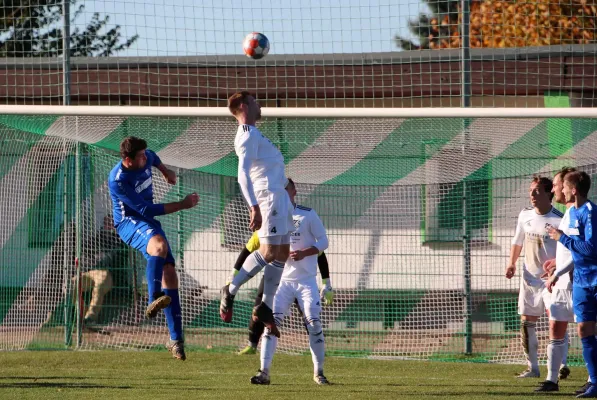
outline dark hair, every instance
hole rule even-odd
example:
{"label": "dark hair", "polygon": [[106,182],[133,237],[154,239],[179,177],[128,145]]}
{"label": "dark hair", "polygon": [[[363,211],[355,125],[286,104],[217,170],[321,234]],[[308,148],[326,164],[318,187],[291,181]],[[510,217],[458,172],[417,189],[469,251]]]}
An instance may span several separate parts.
{"label": "dark hair", "polygon": [[577,169],[573,167],[564,166],[557,172],[555,176],[560,176],[560,180],[561,178],[563,180],[567,174],[578,171],[577,170]]}
{"label": "dark hair", "polygon": [[233,115],[237,115],[240,108],[241,104],[248,104],[247,98],[253,95],[247,91],[241,91],[235,93],[228,98],[228,108]]}
{"label": "dark hair", "polygon": [[124,138],[120,145],[120,154],[123,161],[127,157],[134,159],[136,155],[139,151],[147,149],[147,142],[143,139],[131,136]]}
{"label": "dark hair", "polygon": [[577,171],[566,174],[565,181],[570,183],[574,187],[575,187],[578,193],[583,197],[587,197],[591,185],[591,181],[590,177],[586,172],[582,171]]}
{"label": "dark hair", "polygon": [[553,181],[550,179],[546,177],[539,176],[535,176],[531,182],[540,184],[549,195],[551,200],[552,199],[553,199],[554,194],[552,192],[553,185]]}
{"label": "dark hair", "polygon": [[296,188],[295,183],[291,178],[287,178],[287,183],[285,187],[286,188],[293,187],[291,188]]}

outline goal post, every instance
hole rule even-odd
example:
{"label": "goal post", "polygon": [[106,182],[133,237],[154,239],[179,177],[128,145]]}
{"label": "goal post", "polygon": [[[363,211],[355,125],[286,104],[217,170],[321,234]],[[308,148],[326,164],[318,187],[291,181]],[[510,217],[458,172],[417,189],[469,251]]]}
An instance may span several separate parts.
{"label": "goal post", "polygon": [[[597,139],[597,113],[591,109],[552,108],[494,109],[273,108],[264,106],[258,128],[284,152],[287,175],[297,183],[299,203],[317,210],[327,229],[331,243],[327,253],[336,300],[322,314],[328,355],[515,362],[523,360],[516,303],[520,277],[508,281],[503,275],[518,212],[528,205],[528,185],[533,174],[551,176],[564,165],[575,166],[593,175],[597,172],[597,157],[592,150]],[[225,107],[197,108],[68,106],[0,106],[0,195],[2,218],[0,256],[3,263],[16,268],[0,270],[0,349],[63,348],[151,348],[162,346],[167,338],[165,319],[147,321],[142,314],[147,300],[143,257],[121,244],[110,227],[112,206],[107,187],[108,172],[119,161],[118,146],[124,136],[142,136],[165,163],[176,169],[179,178],[176,186],[168,186],[154,169],[155,202],[172,202],[195,190],[201,196],[198,207],[160,218],[175,256],[180,280],[186,341],[189,349],[229,351],[244,346],[249,315],[260,276],[255,278],[239,291],[233,324],[221,323],[218,313],[218,291],[231,271],[237,256],[249,237],[247,209],[236,181],[237,160],[233,150],[236,123]],[[295,310],[284,326],[279,350],[289,353],[302,353],[308,350],[308,339]],[[81,322],[92,306],[93,286],[99,282],[103,298],[94,325]],[[545,357],[547,320],[542,318],[539,331],[541,357]],[[572,335],[571,362],[583,360],[576,336]]]}
{"label": "goal post", "polygon": [[[267,118],[347,118],[351,119],[374,118],[507,118],[514,119],[537,118],[597,118],[597,109],[591,108],[555,108],[543,107],[509,108],[478,107],[470,108],[459,107],[437,108],[430,107],[416,108],[378,108],[350,107],[334,108],[284,107],[280,108],[270,107],[262,107],[262,117]],[[31,105],[25,106],[0,104],[0,115],[26,115],[41,116],[45,115],[64,116],[88,116],[159,117],[232,118],[229,111],[226,107],[155,107],[133,106],[85,106]]]}

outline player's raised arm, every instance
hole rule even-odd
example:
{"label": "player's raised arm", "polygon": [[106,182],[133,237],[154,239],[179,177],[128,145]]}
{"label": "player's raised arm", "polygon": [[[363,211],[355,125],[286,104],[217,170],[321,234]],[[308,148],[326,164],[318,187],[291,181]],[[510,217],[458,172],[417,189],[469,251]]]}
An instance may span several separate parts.
{"label": "player's raised arm", "polygon": [[162,174],[167,183],[174,185],[176,182],[177,177],[175,172],[167,168],[165,164],[163,164],[159,156],[153,150],[145,149],[146,153],[151,156],[152,162],[152,166],[157,168]]}
{"label": "player's raised arm", "polygon": [[199,197],[196,193],[189,194],[182,201],[162,204],[154,204],[143,199],[127,181],[114,181],[110,183],[110,189],[113,194],[120,201],[143,216],[149,218],[153,218],[157,216],[173,213],[184,209],[188,209],[194,207],[198,203]]}
{"label": "player's raised arm", "polygon": [[154,152],[150,150],[146,150],[152,153],[154,157],[152,165],[158,169],[162,174],[167,183],[172,185],[176,184],[177,177],[175,172],[167,168],[165,164],[162,163],[158,155]]}

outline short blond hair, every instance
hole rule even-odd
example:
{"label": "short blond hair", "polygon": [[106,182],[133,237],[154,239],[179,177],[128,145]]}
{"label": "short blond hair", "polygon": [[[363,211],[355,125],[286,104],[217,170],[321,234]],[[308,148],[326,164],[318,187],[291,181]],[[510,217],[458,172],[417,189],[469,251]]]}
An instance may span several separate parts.
{"label": "short blond hair", "polygon": [[228,108],[233,115],[237,115],[242,104],[248,104],[247,98],[253,95],[247,91],[241,91],[235,93],[228,98]]}

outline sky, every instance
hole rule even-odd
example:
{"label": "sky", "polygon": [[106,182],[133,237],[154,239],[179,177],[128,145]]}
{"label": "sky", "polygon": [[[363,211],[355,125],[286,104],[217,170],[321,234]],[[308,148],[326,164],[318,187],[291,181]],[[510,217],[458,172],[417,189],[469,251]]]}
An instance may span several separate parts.
{"label": "sky", "polygon": [[398,50],[393,39],[397,33],[408,36],[407,21],[428,9],[418,0],[185,0],[87,0],[77,3],[86,5],[84,14],[79,17],[71,29],[82,26],[97,12],[110,17],[110,25],[120,25],[122,34],[127,37],[137,34],[141,37],[130,49],[118,54],[125,56],[163,56],[232,55],[242,54],[242,41],[245,35],[254,31],[261,32],[269,38],[271,45],[270,54],[316,54],[385,52]]}

